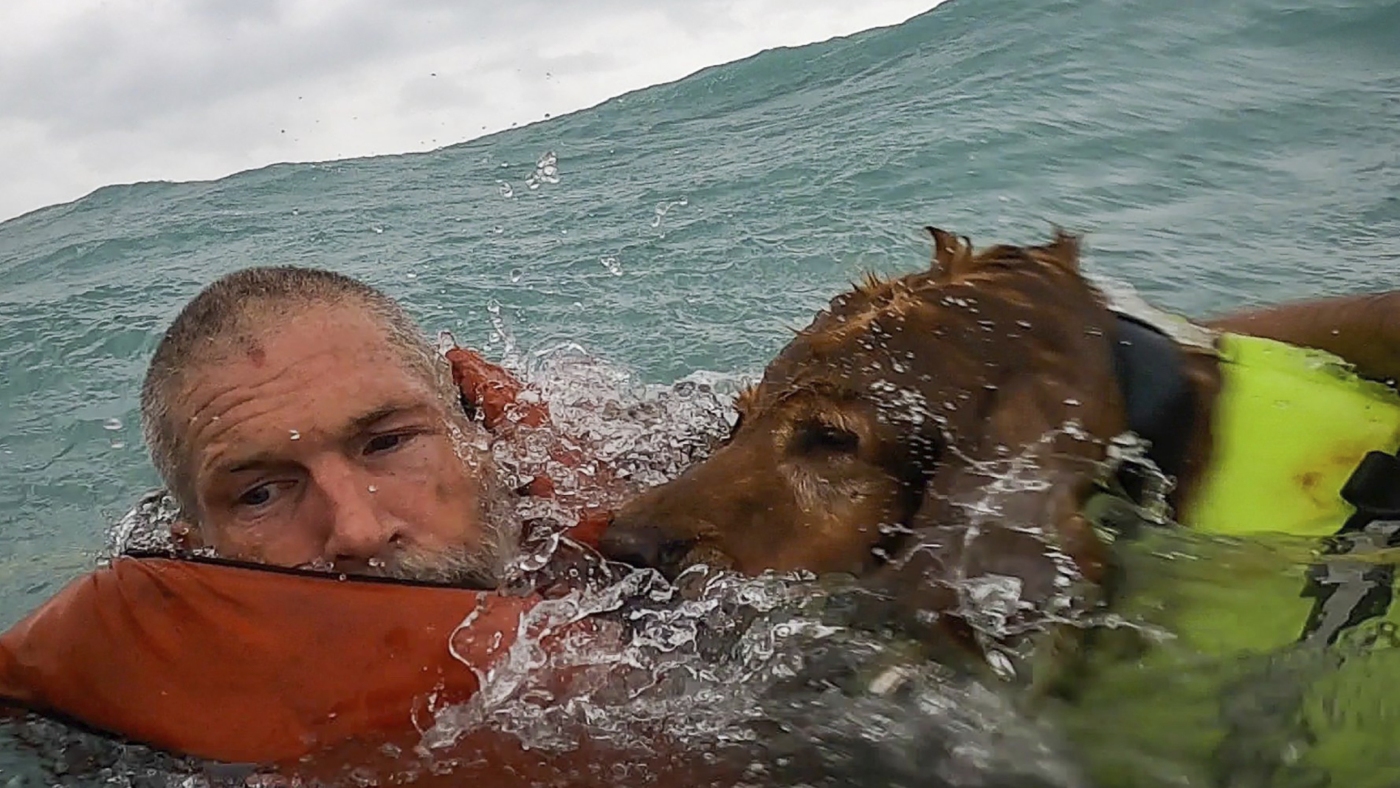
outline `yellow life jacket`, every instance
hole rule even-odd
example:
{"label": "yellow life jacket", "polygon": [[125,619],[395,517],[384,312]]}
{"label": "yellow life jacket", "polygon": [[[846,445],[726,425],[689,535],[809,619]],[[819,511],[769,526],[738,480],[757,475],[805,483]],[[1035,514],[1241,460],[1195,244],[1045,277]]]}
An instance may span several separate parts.
{"label": "yellow life jacket", "polygon": [[[1399,697],[1393,679],[1400,670],[1400,606],[1390,554],[1400,528],[1382,522],[1383,532],[1353,532],[1333,540],[1356,511],[1341,491],[1370,451],[1393,454],[1400,445],[1400,397],[1388,387],[1358,378],[1342,360],[1328,353],[1252,337],[1224,334],[1215,339],[1223,385],[1213,414],[1214,450],[1200,489],[1176,519],[1187,528],[1142,528],[1116,553],[1120,578],[1108,625],[1095,630],[1073,703],[1057,707],[1057,723],[1081,748],[1089,775],[1097,784],[1231,784],[1389,786],[1400,780],[1400,760],[1392,756]],[[1111,532],[1143,520],[1143,510],[1118,498],[1099,496],[1089,502],[1085,515]]]}
{"label": "yellow life jacket", "polygon": [[1343,486],[1369,451],[1395,452],[1400,445],[1400,395],[1382,384],[1359,378],[1341,359],[1328,353],[1249,336],[1222,334],[1217,344],[1223,385],[1215,407],[1213,456],[1202,486],[1178,520],[1199,531],[1229,535],[1280,533],[1302,536],[1324,536],[1336,533],[1354,510],[1340,495]]}

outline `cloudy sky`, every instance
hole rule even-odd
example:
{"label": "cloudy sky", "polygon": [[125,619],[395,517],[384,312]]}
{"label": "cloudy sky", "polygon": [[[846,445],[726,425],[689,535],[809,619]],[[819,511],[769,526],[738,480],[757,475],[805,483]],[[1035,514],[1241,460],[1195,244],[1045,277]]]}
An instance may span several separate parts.
{"label": "cloudy sky", "polygon": [[677,79],[706,66],[732,61],[775,46],[799,45],[902,21],[938,4],[938,0],[336,0],[0,0],[0,220],[81,196],[102,185],[137,181],[210,179],[279,161],[313,161],[431,149],[593,105],[629,90]]}

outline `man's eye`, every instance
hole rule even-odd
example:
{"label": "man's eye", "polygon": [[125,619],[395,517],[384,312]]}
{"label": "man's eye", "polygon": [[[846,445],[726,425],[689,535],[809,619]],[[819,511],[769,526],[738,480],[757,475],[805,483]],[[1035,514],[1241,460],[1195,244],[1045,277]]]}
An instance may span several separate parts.
{"label": "man's eye", "polygon": [[389,451],[399,447],[413,436],[409,433],[391,433],[373,437],[368,442],[364,450],[365,454],[374,454]]}
{"label": "man's eye", "polygon": [[262,506],[271,501],[274,493],[273,485],[269,484],[263,484],[248,490],[238,497],[238,503],[245,506],[254,507]]}

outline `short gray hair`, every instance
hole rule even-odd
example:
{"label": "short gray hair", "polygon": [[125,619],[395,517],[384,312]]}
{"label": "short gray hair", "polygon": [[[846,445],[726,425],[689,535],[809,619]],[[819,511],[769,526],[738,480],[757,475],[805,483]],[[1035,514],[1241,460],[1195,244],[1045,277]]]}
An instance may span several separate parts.
{"label": "short gray hair", "polygon": [[446,364],[414,321],[396,301],[376,288],[347,276],[326,270],[287,266],[247,268],[227,275],[210,284],[182,309],[159,342],[142,385],[140,406],[143,433],[154,466],[186,517],[198,518],[189,466],[185,419],[172,408],[191,381],[194,372],[238,344],[255,342],[258,336],[276,329],[278,316],[309,307],[350,305],[361,307],[385,331],[386,337],[409,371],[422,376],[434,389],[455,402],[455,390]]}

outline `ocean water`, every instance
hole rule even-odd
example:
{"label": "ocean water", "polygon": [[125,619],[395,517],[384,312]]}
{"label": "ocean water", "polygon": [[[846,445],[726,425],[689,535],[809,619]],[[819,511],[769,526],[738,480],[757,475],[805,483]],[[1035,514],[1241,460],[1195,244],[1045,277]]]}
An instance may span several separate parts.
{"label": "ocean water", "polygon": [[700,371],[751,374],[821,305],[864,271],[897,272],[925,265],[930,251],[919,228],[931,223],[983,242],[1038,242],[1054,223],[1087,234],[1086,266],[1094,275],[1124,282],[1158,305],[1195,317],[1289,298],[1400,287],[1400,2],[1321,1],[954,0],[900,25],[799,48],[776,50],[621,97],[589,110],[428,153],[323,163],[276,165],[210,182],[119,185],[0,224],[0,622],[10,624],[93,563],[107,529],[156,479],[141,445],[136,400],[145,364],[165,325],[184,302],[219,274],[252,264],[290,263],[328,267],[358,276],[400,298],[423,324],[499,356],[508,346],[523,358],[571,343],[645,383],[669,383]]}

